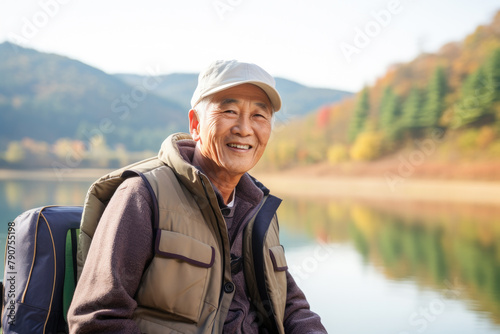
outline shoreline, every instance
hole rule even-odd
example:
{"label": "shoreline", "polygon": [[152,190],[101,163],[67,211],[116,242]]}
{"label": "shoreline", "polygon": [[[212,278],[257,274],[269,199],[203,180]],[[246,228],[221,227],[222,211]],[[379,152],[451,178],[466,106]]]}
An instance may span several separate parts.
{"label": "shoreline", "polygon": [[61,182],[68,181],[94,181],[112,171],[114,169],[100,169],[96,168],[92,169],[80,169],[80,168],[60,170],[48,168],[50,169],[22,170],[0,169],[0,180],[18,180],[37,181],[35,180],[44,181],[57,181]]}
{"label": "shoreline", "polygon": [[266,174],[255,174],[256,178],[277,195],[289,197],[308,197],[312,199],[347,199],[380,200],[397,202],[420,201],[424,202],[463,203],[496,205],[500,206],[500,181],[477,181],[422,179],[415,178],[402,180],[398,183],[390,183],[382,177],[358,177],[306,176],[302,176],[265,173]]}
{"label": "shoreline", "polygon": [[[314,199],[355,199],[372,200],[413,201],[468,203],[500,205],[500,181],[488,181],[448,180],[424,178],[407,178],[391,182],[382,177],[368,176],[342,176],[290,173],[266,172],[252,172],[252,174],[276,195],[284,197],[306,197]],[[68,181],[92,182],[111,171],[111,169],[70,169],[62,171],[51,169],[27,170],[18,170],[0,169],[0,180],[53,181],[63,182]]]}

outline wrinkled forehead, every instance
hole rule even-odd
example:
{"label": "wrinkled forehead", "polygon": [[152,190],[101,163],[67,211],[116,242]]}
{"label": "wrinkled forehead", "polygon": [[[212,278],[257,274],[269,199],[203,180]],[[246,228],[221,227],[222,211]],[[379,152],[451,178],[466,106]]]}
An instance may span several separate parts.
{"label": "wrinkled forehead", "polygon": [[272,104],[267,94],[260,87],[250,84],[242,84],[219,92],[215,94],[211,97],[211,103],[215,103],[221,107],[226,107],[230,105],[237,105],[249,102],[259,108],[271,112],[273,112]]}

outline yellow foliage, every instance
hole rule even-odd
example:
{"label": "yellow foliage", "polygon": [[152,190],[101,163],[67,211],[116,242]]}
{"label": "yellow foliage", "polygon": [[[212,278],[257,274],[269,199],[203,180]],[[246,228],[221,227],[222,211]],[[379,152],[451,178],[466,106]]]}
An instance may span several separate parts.
{"label": "yellow foliage", "polygon": [[276,151],[276,155],[277,163],[279,166],[288,164],[292,162],[295,158],[295,147],[292,143],[284,141],[278,143]]}
{"label": "yellow foliage", "polygon": [[500,158],[500,140],[496,140],[489,146],[488,151],[491,156],[495,158]]}
{"label": "yellow foliage", "polygon": [[52,150],[54,154],[56,154],[61,160],[66,161],[79,161],[83,159],[85,155],[85,150],[86,152],[85,146],[83,142],[77,140],[73,140],[66,138],[59,138],[53,146]]}
{"label": "yellow foliage", "polygon": [[366,207],[359,205],[353,205],[351,208],[351,216],[353,222],[356,226],[368,239],[372,239],[374,237],[377,230],[379,220],[375,217],[374,212]]}
{"label": "yellow foliage", "polygon": [[328,148],[327,154],[327,158],[329,163],[334,164],[348,160],[349,156],[348,154],[348,150],[344,145],[340,144],[335,144]]}
{"label": "yellow foliage", "polygon": [[49,146],[46,142],[40,141],[36,141],[30,138],[24,138],[21,142],[22,145],[24,149],[33,154],[40,155],[46,155],[49,151]]}
{"label": "yellow foliage", "polygon": [[9,142],[6,153],[5,154],[5,160],[10,163],[16,163],[21,161],[24,160],[26,154],[25,150],[20,142],[15,141],[13,142]]}
{"label": "yellow foliage", "polygon": [[5,188],[3,196],[4,196],[7,202],[9,207],[17,207],[19,203],[23,203],[23,190],[19,182],[8,180],[7,180],[5,184]]}
{"label": "yellow foliage", "polygon": [[328,218],[330,222],[336,222],[345,221],[346,211],[346,210],[345,206],[342,206],[337,203],[333,202],[330,202],[327,207]]}
{"label": "yellow foliage", "polygon": [[479,132],[476,139],[477,147],[481,149],[483,149],[487,147],[490,143],[494,141],[496,134],[494,128],[491,126],[483,126],[479,131]]}
{"label": "yellow foliage", "polygon": [[122,144],[120,144],[116,146],[115,152],[114,152],[118,160],[120,165],[123,166],[127,165],[129,162],[129,155],[127,151],[125,146]]}
{"label": "yellow foliage", "polygon": [[379,132],[364,132],[359,135],[353,145],[350,151],[350,155],[353,160],[359,161],[363,161],[372,160],[377,158],[381,156],[383,147],[383,134]]}
{"label": "yellow foliage", "polygon": [[72,153],[72,143],[71,139],[66,138],[62,138],[57,140],[55,144],[53,146],[53,152],[60,158],[64,158],[70,153]]}
{"label": "yellow foliage", "polygon": [[461,151],[472,151],[476,149],[478,140],[478,136],[479,132],[475,129],[469,129],[460,135],[458,139],[458,145]]}

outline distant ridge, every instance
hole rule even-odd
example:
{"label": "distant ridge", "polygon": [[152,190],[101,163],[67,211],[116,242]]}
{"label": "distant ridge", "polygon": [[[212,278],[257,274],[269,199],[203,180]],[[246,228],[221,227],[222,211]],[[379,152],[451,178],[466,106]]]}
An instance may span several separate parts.
{"label": "distant ridge", "polygon": [[[112,75],[76,60],[60,55],[44,53],[7,42],[0,44],[0,126],[0,150],[4,152],[9,142],[27,138],[51,144],[62,138],[87,142],[100,135],[111,149],[119,144],[132,151],[152,150],[156,151],[162,140],[172,132],[187,131],[187,113],[191,96],[196,86],[197,75],[180,73],[152,77],[130,74],[120,74]],[[284,101],[283,115],[285,120],[296,115],[303,115],[315,110],[327,101],[336,101],[352,93],[327,89],[310,88],[285,79],[277,78],[277,84]]]}
{"label": "distant ridge", "polygon": [[[283,106],[282,110],[289,116],[302,116],[310,112],[314,111],[323,104],[339,101],[345,97],[351,96],[353,94],[345,91],[323,88],[313,88],[302,85],[296,82],[278,77],[276,80],[276,86],[282,97],[283,101]],[[197,74],[176,73],[167,75],[160,76],[161,82],[160,86],[155,90],[155,94],[176,102],[186,109],[190,108],[190,101],[192,94],[196,87],[198,76]],[[125,82],[131,85],[138,85],[144,78],[144,76],[129,74],[116,74],[115,76],[121,79]]]}

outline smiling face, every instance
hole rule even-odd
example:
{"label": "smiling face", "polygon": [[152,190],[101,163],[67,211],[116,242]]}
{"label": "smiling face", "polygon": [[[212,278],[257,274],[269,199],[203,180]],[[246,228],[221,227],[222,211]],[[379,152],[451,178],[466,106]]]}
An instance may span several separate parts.
{"label": "smiling face", "polygon": [[226,174],[230,177],[240,177],[254,166],[259,160],[263,154],[271,133],[272,115],[273,111],[271,103],[265,92],[257,86],[250,84],[242,84],[217,93],[212,96],[211,101],[207,104],[204,112],[198,114],[192,109],[189,114],[191,135],[197,143],[197,147],[203,158],[203,169],[205,173],[219,177],[221,173]]}

